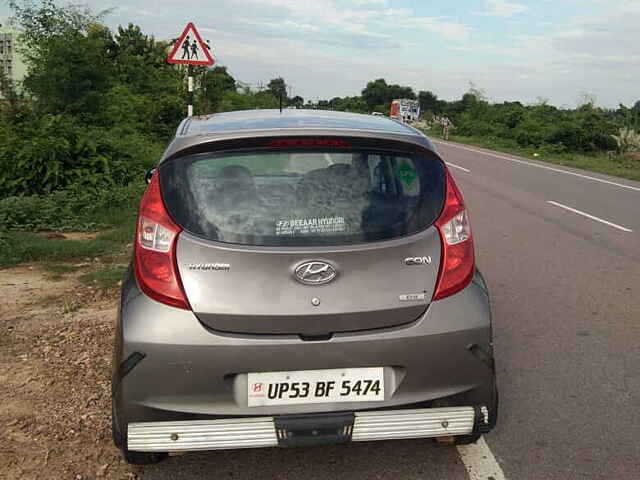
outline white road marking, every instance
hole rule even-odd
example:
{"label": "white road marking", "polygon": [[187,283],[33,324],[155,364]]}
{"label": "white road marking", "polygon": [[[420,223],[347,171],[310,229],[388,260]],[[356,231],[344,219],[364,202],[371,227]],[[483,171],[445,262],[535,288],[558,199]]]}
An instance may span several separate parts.
{"label": "white road marking", "polygon": [[444,162],[448,165],[452,167],[457,168],[467,173],[471,173],[471,171],[465,168],[455,164],[448,162]]}
{"label": "white road marking", "polygon": [[463,445],[457,446],[458,453],[468,473],[470,480],[505,480],[506,478],[500,466],[485,441],[483,436],[475,444]]}
{"label": "white road marking", "polygon": [[633,230],[627,228],[597,217],[581,211],[554,201],[547,201],[551,204],[569,211],[583,216],[585,217],[602,223],[625,232],[633,232]]}
{"label": "white road marking", "polygon": [[640,187],[631,186],[594,177],[578,173],[560,169],[537,164],[535,163],[517,159],[484,151],[461,146],[460,145],[433,140],[434,142],[461,149],[481,154],[530,166],[548,170],[578,177],[594,181],[636,191],[640,191]]}

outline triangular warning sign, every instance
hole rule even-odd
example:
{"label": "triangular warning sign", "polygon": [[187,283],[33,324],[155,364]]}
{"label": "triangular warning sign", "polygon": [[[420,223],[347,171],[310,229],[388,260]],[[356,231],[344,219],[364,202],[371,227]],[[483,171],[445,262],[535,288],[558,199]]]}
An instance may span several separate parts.
{"label": "triangular warning sign", "polygon": [[210,46],[203,41],[194,24],[191,22],[186,26],[178,40],[175,43],[167,59],[169,63],[180,64],[206,66],[210,66],[215,63],[210,50]]}

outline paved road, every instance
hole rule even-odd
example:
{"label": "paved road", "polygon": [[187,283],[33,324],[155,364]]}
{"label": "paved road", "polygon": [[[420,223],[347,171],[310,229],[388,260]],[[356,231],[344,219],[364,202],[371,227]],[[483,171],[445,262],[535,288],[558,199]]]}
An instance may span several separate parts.
{"label": "paved road", "polygon": [[467,202],[475,235],[478,263],[491,288],[502,415],[497,430],[487,437],[488,450],[459,450],[427,441],[400,441],[288,450],[271,449],[185,455],[140,473],[142,478],[263,478],[347,479],[368,478],[393,479],[501,479],[501,472],[489,471],[492,451],[507,479],[639,479],[640,472],[640,183],[632,182],[451,144],[438,143],[438,148],[449,163]]}
{"label": "paved road", "polygon": [[[479,267],[485,274],[492,296],[501,403],[500,428],[486,439],[508,479],[640,479],[640,183],[560,167],[534,162],[513,162],[508,155],[479,153],[464,147],[438,143],[438,147],[447,161],[461,168],[451,168],[467,202],[475,235]],[[566,174],[561,171],[576,172],[588,177]],[[621,230],[600,219],[631,231]]]}

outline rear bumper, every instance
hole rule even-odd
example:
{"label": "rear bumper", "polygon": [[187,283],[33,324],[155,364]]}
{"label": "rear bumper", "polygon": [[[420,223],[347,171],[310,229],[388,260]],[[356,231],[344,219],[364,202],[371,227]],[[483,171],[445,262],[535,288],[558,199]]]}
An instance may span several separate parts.
{"label": "rear bumper", "polygon": [[[221,334],[206,329],[191,312],[162,305],[141,294],[130,275],[125,282],[118,320],[113,379],[113,396],[115,420],[124,442],[128,440],[127,429],[155,422],[204,422],[273,418],[290,415],[327,414],[338,412],[357,412],[356,418],[372,413],[398,410],[452,407],[477,408],[486,406],[492,418],[495,407],[495,378],[493,364],[490,309],[486,291],[481,281],[475,281],[454,296],[432,303],[420,319],[406,326],[371,331],[337,334],[327,341],[304,341],[299,336]],[[385,366],[385,400],[380,402],[334,403],[286,406],[248,407],[246,372],[301,370]],[[354,426],[354,440],[359,437]]]}
{"label": "rear bumper", "polygon": [[329,429],[333,440],[351,441],[364,441],[438,437],[487,432],[489,425],[488,409],[484,408],[463,407],[423,409],[356,412],[351,415],[340,415],[340,426],[327,429],[326,417],[310,415],[304,417],[305,422],[298,422],[299,428],[282,428],[278,418],[268,417],[190,421],[133,423],[128,425],[127,445],[130,451],[168,452],[302,445],[320,443]]}

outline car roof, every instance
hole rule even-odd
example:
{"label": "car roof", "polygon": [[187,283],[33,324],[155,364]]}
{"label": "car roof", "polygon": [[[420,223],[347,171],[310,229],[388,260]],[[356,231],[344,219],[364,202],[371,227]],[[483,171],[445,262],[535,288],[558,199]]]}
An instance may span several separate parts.
{"label": "car roof", "polygon": [[176,136],[185,136],[203,134],[229,132],[237,132],[250,130],[295,129],[320,129],[343,130],[356,130],[411,135],[421,135],[418,131],[400,122],[388,118],[373,115],[331,111],[299,109],[267,109],[263,110],[246,110],[191,117],[181,123]]}
{"label": "car roof", "polygon": [[384,139],[410,143],[432,152],[439,156],[435,147],[423,133],[412,127],[386,117],[355,113],[315,110],[293,109],[245,110],[190,117],[182,121],[177,130],[176,135],[163,154],[160,163],[211,143],[227,140],[280,136],[346,136]]}

